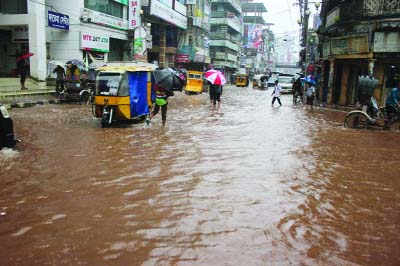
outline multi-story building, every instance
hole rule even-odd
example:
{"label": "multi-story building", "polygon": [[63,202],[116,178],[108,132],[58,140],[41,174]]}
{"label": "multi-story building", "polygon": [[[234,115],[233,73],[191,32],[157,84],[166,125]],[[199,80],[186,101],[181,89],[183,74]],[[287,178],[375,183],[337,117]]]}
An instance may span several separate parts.
{"label": "multi-story building", "polygon": [[210,13],[211,4],[208,0],[195,0],[191,1],[185,1],[188,9],[188,24],[187,31],[178,38],[178,51],[175,60],[176,65],[182,65],[185,69],[203,71],[205,65],[210,63],[209,50]]}
{"label": "multi-story building", "polygon": [[[389,90],[400,80],[400,0],[359,0],[347,1],[325,0],[321,9],[322,26],[319,33],[322,41],[321,49],[323,60],[323,73],[322,77],[323,101],[331,104],[346,105],[355,105],[371,94],[383,105]],[[358,81],[363,74],[378,79],[378,86],[369,90],[359,86]]]}
{"label": "multi-story building", "polygon": [[217,0],[211,2],[211,18],[210,25],[211,23],[209,47],[210,45],[210,56],[214,67],[222,70],[225,72],[225,76],[228,77],[238,68],[238,54],[240,50],[242,32],[241,13],[242,9],[241,8],[240,0]]}
{"label": "multi-story building", "polygon": [[251,73],[264,73],[267,67],[267,62],[265,59],[266,51],[268,51],[268,43],[264,42],[269,39],[268,38],[267,32],[266,28],[268,24],[265,21],[263,14],[267,12],[266,6],[262,3],[243,2],[242,7],[244,27],[243,40],[243,49],[242,49],[246,59],[246,69]]}

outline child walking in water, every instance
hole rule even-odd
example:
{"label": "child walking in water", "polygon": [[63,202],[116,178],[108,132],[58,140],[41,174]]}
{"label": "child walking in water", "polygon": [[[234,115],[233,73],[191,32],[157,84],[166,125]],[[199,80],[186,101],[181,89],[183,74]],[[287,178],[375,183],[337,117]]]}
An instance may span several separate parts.
{"label": "child walking in water", "polygon": [[273,96],[272,103],[272,107],[274,104],[275,100],[278,100],[278,104],[279,103],[281,107],[282,105],[280,100],[281,92],[282,90],[281,85],[280,85],[278,80],[276,80],[275,83],[275,85],[273,93],[270,95]]}

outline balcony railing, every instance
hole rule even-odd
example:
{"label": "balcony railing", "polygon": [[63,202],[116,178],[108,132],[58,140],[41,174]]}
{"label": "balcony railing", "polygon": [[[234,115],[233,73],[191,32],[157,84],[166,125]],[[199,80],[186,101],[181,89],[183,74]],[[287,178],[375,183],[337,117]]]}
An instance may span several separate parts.
{"label": "balcony railing", "polygon": [[[395,16],[399,17],[400,11],[400,0],[355,0],[353,1],[346,1],[339,4],[335,4],[336,1],[330,1],[327,6],[328,7],[327,22],[330,20],[335,19],[335,21],[331,21],[327,24],[333,25],[337,22],[352,21],[361,19],[366,18],[374,19],[376,17],[388,17]],[[337,11],[339,8],[339,12]]]}
{"label": "balcony railing", "polygon": [[232,36],[231,34],[223,32],[211,32],[209,36],[210,36],[210,39],[215,40],[229,40],[234,43],[236,44],[240,44],[241,42],[239,37]]}
{"label": "balcony railing", "polygon": [[218,3],[230,3],[237,11],[241,12],[241,4],[239,0],[213,0],[213,2]]}

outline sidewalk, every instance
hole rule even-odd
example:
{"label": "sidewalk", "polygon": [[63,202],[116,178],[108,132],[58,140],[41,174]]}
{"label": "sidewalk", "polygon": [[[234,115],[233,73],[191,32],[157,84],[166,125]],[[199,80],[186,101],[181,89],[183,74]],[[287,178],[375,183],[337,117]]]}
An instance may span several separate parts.
{"label": "sidewalk", "polygon": [[57,103],[59,102],[57,94],[55,92],[55,86],[47,86],[45,82],[38,82],[29,78],[26,79],[25,86],[29,89],[25,90],[21,90],[19,78],[0,78],[0,102],[8,108],[17,108],[28,107],[33,106],[37,104],[42,104]]}

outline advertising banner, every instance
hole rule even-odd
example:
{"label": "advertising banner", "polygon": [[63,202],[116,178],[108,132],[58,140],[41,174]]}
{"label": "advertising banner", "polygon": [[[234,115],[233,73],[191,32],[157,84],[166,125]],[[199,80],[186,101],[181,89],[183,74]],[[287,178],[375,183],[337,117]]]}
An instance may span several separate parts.
{"label": "advertising banner", "polygon": [[109,45],[110,41],[108,36],[102,36],[98,34],[87,33],[81,32],[81,49],[84,50],[96,51],[108,53],[109,51]]}
{"label": "advertising banner", "polygon": [[250,48],[259,49],[262,44],[263,40],[263,34],[262,25],[260,24],[246,24],[247,30],[247,43],[246,48]]}
{"label": "advertising banner", "polygon": [[48,26],[51,27],[65,30],[69,30],[69,17],[70,16],[59,13],[48,10]]}
{"label": "advertising banner", "polygon": [[137,27],[141,26],[141,19],[140,15],[141,5],[141,0],[129,0],[129,4],[128,8],[129,12],[128,19],[128,28],[131,30],[136,28]]}

